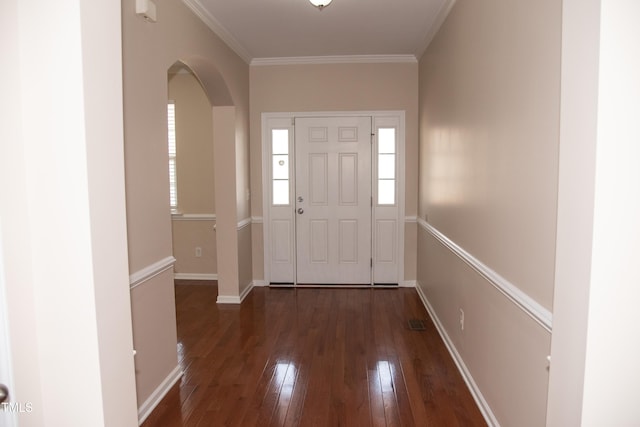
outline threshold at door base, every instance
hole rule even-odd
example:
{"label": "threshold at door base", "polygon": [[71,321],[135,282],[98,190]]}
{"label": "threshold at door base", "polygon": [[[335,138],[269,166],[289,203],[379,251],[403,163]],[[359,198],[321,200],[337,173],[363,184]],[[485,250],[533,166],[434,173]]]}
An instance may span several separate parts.
{"label": "threshold at door base", "polygon": [[381,284],[377,283],[373,284],[307,284],[301,283],[297,284],[289,283],[272,283],[268,284],[270,288],[320,288],[335,289],[339,288],[354,289],[383,288],[399,288],[398,284]]}

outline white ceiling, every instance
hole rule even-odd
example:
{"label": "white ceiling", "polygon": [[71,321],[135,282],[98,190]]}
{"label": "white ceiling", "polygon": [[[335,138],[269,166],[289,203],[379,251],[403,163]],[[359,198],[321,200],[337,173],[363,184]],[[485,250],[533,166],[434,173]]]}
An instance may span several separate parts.
{"label": "white ceiling", "polygon": [[258,62],[275,58],[281,59],[329,57],[367,57],[408,58],[419,57],[430,41],[456,0],[335,0],[323,10],[317,9],[306,0],[182,0],[233,49],[248,62]]}

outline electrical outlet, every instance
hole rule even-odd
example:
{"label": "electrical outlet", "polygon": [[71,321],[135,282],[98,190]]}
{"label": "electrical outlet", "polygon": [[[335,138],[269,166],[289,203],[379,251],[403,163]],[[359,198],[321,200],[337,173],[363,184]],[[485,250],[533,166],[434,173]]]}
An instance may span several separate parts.
{"label": "electrical outlet", "polygon": [[195,256],[197,257],[201,257],[202,255],[202,248],[200,247],[196,247],[195,250]]}
{"label": "electrical outlet", "polygon": [[460,328],[462,332],[464,329],[464,322],[465,318],[463,309],[459,309],[460,313],[459,321],[460,323]]}

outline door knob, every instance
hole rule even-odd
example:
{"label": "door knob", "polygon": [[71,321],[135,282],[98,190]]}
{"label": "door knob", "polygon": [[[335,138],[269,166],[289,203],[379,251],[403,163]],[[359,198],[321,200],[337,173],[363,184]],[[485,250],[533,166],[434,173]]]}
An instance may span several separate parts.
{"label": "door knob", "polygon": [[8,399],[9,395],[9,391],[6,385],[2,384],[0,384],[0,403],[2,403],[6,401]]}
{"label": "door knob", "polygon": [[301,208],[298,208],[297,211],[298,214],[303,214],[304,212],[305,211]]}

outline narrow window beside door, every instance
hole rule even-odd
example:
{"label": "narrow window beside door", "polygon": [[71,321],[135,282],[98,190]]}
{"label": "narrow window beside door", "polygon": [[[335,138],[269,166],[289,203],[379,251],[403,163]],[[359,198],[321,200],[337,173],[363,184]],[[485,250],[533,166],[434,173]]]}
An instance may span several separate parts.
{"label": "narrow window beside door", "polygon": [[168,129],[168,143],[169,165],[170,203],[171,211],[174,212],[178,210],[177,184],[176,161],[176,133],[175,110],[175,101],[169,101],[167,107]]}
{"label": "narrow window beside door", "polygon": [[272,129],[272,190],[272,204],[276,206],[285,206],[290,204],[289,163],[289,129]]}
{"label": "narrow window beside door", "polygon": [[377,170],[377,201],[378,205],[395,205],[396,201],[396,128],[381,128],[377,129],[378,137]]}

